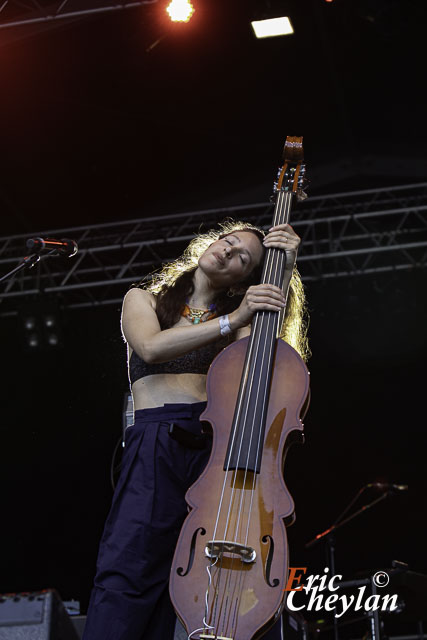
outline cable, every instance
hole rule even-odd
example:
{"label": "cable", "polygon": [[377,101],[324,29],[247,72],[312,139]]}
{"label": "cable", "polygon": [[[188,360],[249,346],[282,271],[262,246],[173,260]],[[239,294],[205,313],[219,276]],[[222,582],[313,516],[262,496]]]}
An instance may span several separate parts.
{"label": "cable", "polygon": [[112,457],[110,468],[110,480],[113,491],[115,490],[116,486],[115,480],[114,477],[117,472],[120,471],[122,462],[120,459],[120,462],[116,465],[118,466],[114,466],[117,454],[119,448],[122,443],[122,436],[120,436],[115,446]]}

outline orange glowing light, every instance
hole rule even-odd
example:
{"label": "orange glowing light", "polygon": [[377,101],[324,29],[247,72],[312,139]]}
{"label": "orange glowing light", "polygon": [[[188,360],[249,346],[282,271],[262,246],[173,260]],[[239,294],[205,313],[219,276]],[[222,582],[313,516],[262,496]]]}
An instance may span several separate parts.
{"label": "orange glowing light", "polygon": [[192,16],[194,12],[194,8],[189,0],[172,0],[166,9],[172,21],[179,22],[188,22]]}

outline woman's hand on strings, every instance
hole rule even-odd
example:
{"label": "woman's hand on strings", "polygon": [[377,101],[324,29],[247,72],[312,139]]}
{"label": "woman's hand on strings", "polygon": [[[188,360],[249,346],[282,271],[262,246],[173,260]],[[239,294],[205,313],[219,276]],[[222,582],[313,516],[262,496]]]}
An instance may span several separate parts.
{"label": "woman's hand on strings", "polygon": [[243,327],[248,325],[256,312],[265,310],[270,311],[281,311],[285,306],[285,296],[281,288],[270,284],[260,284],[249,287],[239,307],[230,314],[230,324],[233,330]]}
{"label": "woman's hand on strings", "polygon": [[281,224],[271,228],[263,241],[264,248],[277,248],[286,251],[286,259],[287,270],[292,269],[295,262],[298,249],[301,242],[300,238],[289,224]]}
{"label": "woman's hand on strings", "polygon": [[[233,329],[239,329],[249,324],[255,312],[264,310],[271,311],[281,311],[285,306],[285,296],[283,290],[277,286],[266,284],[257,285],[249,287],[239,307],[230,316],[230,323]],[[274,248],[286,251],[286,269],[289,281],[295,262],[298,249],[301,242],[300,238],[289,224],[281,224],[272,227],[264,238],[263,242],[265,249]]]}

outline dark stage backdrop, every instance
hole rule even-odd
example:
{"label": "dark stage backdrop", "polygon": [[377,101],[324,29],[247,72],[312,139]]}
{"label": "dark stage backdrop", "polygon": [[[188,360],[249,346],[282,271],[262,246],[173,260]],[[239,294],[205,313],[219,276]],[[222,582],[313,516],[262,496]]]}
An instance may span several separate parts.
{"label": "dark stage backdrop", "polygon": [[[286,462],[286,480],[296,503],[297,523],[289,530],[292,566],[308,566],[310,574],[325,567],[323,551],[319,546],[305,552],[304,543],[331,524],[361,486],[374,480],[409,484],[409,491],[390,498],[341,530],[337,537],[337,572],[349,577],[360,571],[389,567],[392,559],[407,562],[414,571],[427,572],[425,545],[427,519],[425,508],[426,487],[425,380],[427,306],[425,296],[427,277],[422,270],[398,274],[335,280],[307,286],[311,312],[311,347],[312,403],[305,422],[306,445],[292,447]],[[0,593],[56,587],[63,599],[76,598],[86,607],[94,571],[98,542],[111,499],[110,474],[111,455],[121,432],[123,394],[127,388],[125,347],[120,334],[120,308],[102,308],[62,312],[64,345],[61,349],[30,354],[22,349],[19,323],[16,318],[1,318],[3,384],[1,434],[2,458],[2,568],[0,576]]]}

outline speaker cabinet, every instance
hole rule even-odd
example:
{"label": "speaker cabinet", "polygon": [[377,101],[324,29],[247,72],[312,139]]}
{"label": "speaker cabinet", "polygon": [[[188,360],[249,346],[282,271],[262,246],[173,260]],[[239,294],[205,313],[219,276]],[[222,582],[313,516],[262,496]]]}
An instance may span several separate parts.
{"label": "speaker cabinet", "polygon": [[79,637],[67,613],[57,592],[52,589],[39,592],[0,595],[0,640],[79,640]]}

